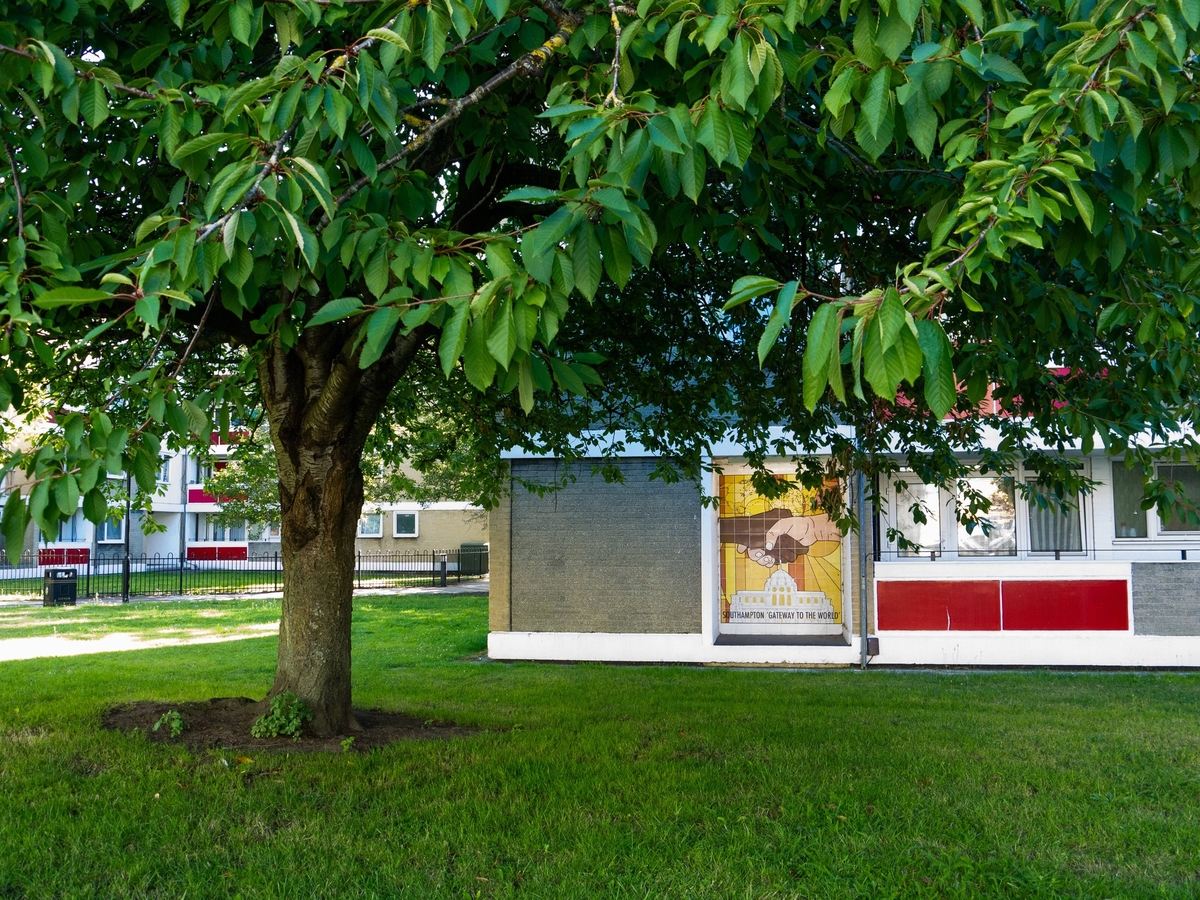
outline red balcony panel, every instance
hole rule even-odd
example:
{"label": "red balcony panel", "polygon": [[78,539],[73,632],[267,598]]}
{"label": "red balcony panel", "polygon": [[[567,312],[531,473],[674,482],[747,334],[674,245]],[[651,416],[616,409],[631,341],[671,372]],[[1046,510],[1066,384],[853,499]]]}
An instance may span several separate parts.
{"label": "red balcony panel", "polygon": [[1004,624],[1004,631],[1028,630],[1049,631],[1100,630],[1128,631],[1128,586],[1126,580],[1081,580],[1013,581],[1005,580],[1002,587]]}
{"label": "red balcony panel", "polygon": [[216,503],[218,500],[201,488],[190,488],[188,492],[188,503]]}
{"label": "red balcony panel", "polygon": [[996,581],[879,581],[877,587],[878,629],[883,630],[916,631],[1000,631],[1000,583]]}
{"label": "red balcony panel", "polygon": [[248,551],[246,547],[232,547],[225,546],[216,548],[216,559],[226,561],[245,561],[248,557]]}
{"label": "red balcony panel", "polygon": [[65,564],[87,564],[90,559],[90,549],[86,548],[80,548],[76,549],[65,549]]}
{"label": "red balcony panel", "polygon": [[66,550],[61,548],[43,548],[38,550],[38,566],[50,566],[63,565],[67,562],[66,555]]}
{"label": "red balcony panel", "polygon": [[200,546],[196,547],[187,547],[187,559],[197,561],[209,561],[217,559],[217,548],[208,546]]}

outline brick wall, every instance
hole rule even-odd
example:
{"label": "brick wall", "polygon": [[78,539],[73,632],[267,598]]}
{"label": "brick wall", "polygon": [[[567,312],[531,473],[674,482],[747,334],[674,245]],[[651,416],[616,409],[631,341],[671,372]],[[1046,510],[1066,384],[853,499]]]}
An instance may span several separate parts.
{"label": "brick wall", "polygon": [[[607,484],[585,464],[574,467],[577,483],[540,498],[517,484],[510,503],[493,511],[491,537],[493,558],[491,628],[505,624],[513,631],[640,633],[698,633],[701,629],[700,567],[700,496],[692,483],[667,484],[647,479],[655,461],[648,459],[621,460],[625,484]],[[522,459],[512,463],[514,475],[531,481],[554,482],[562,475],[562,462]],[[511,553],[502,550],[510,541]]]}
{"label": "brick wall", "polygon": [[1134,631],[1138,634],[1172,636],[1200,636],[1200,563],[1181,562],[1133,563],[1132,568]]}

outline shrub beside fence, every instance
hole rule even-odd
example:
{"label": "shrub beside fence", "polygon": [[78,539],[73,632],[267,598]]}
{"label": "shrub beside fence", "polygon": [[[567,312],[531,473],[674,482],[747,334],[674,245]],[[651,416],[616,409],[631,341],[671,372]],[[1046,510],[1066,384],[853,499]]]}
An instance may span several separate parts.
{"label": "shrub beside fence", "polygon": [[[278,553],[239,560],[184,560],[173,555],[131,556],[127,570],[124,557],[92,558],[87,561],[53,565],[56,570],[73,569],[77,572],[78,598],[264,593],[282,590],[283,578],[282,561]],[[425,585],[445,585],[484,577],[488,571],[488,549],[484,546],[456,550],[355,554],[355,588],[384,588]],[[17,566],[0,565],[0,598],[38,600],[42,597],[46,564],[40,564],[36,553],[25,554]]]}

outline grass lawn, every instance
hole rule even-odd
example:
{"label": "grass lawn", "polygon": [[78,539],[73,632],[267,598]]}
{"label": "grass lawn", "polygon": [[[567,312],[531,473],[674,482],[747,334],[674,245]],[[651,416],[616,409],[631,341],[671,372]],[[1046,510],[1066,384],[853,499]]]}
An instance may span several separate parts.
{"label": "grass lawn", "polygon": [[[703,668],[479,663],[487,632],[485,597],[360,597],[355,614],[356,703],[489,728],[474,737],[328,756],[257,754],[247,763],[228,752],[191,752],[99,728],[100,711],[108,704],[143,698],[188,700],[265,692],[273,670],[275,638],[69,658],[0,663],[0,898],[83,897],[638,897],[790,898],[995,897],[1200,897],[1200,676],[1172,674],[797,672]],[[124,630],[163,621],[151,603],[130,607],[33,610],[30,619],[87,616],[95,629]],[[179,604],[179,615],[257,622],[277,607],[268,601]],[[156,613],[142,623],[127,616],[144,608]]]}

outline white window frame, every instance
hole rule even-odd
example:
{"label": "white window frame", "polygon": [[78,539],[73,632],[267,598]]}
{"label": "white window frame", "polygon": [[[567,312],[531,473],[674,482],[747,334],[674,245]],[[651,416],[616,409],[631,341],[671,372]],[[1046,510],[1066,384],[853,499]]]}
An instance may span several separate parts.
{"label": "white window frame", "polygon": [[170,474],[171,462],[171,457],[163,457],[160,462],[160,466],[157,473],[156,480],[159,485],[169,485],[171,480]]}
{"label": "white window frame", "polygon": [[[383,529],[384,515],[382,511],[374,511],[376,512],[363,513],[360,517],[358,524],[357,537],[371,539],[383,537]],[[368,517],[378,516],[378,531],[364,531]]]}
{"label": "white window frame", "polygon": [[[932,552],[939,557],[944,555],[947,545],[945,522],[947,507],[944,491],[938,489],[937,508],[932,511],[938,520],[938,546],[933,549],[922,547],[903,556],[898,543],[882,535],[896,561],[927,559]],[[889,484],[888,500],[891,505],[887,519],[888,528],[899,529],[901,506],[911,507],[911,502],[905,504],[896,486],[896,482],[904,482],[910,495],[914,488],[927,487],[926,483],[920,480],[914,473],[906,472]]]}
{"label": "white window frame", "polygon": [[[1021,517],[1017,530],[1017,553],[1032,559],[1067,557],[1085,557],[1088,553],[1088,520],[1086,503],[1088,498],[1078,493],[1073,497],[1079,518],[1081,550],[1033,550],[1032,545],[1032,523],[1031,519],[1033,508],[1028,499],[1017,490],[1017,510]],[[1034,476],[1024,475],[1026,485],[1035,480]],[[1022,541],[1025,549],[1022,553]]]}
{"label": "white window frame", "polygon": [[[1152,507],[1154,523],[1153,536],[1157,539],[1167,541],[1193,540],[1200,537],[1200,524],[1189,530],[1168,530],[1160,515],[1157,506]],[[1155,476],[1161,478],[1161,469],[1166,468],[1189,468],[1186,464],[1163,463],[1155,465]],[[1200,497],[1191,497],[1192,502],[1200,502]],[[1147,510],[1148,515],[1152,510]]]}
{"label": "white window frame", "polygon": [[[955,514],[956,493],[939,490],[940,547],[937,556],[969,563],[980,561],[999,562],[1026,559],[1035,560],[1056,558],[1056,551],[1032,551],[1031,512],[1030,503],[1017,485],[1037,478],[1035,473],[1020,465],[1009,477],[1014,482],[1014,553],[1005,555],[960,554],[958,540],[960,527]],[[1060,550],[1057,555],[1063,558],[1086,558],[1092,551],[1088,541],[1093,541],[1090,503],[1095,502],[1089,495],[1077,495],[1075,499],[1078,504],[1080,524],[1081,551]],[[884,518],[887,527],[896,528],[899,521],[898,512],[901,500],[895,486],[895,481],[902,481],[912,486],[925,484],[913,473],[905,470],[887,486],[887,499],[890,506]],[[910,556],[901,556],[896,542],[881,534],[889,559],[898,562],[928,560],[930,550]],[[1199,532],[1167,532],[1156,536],[1200,536]],[[1091,469],[1088,460],[1082,460],[1081,474],[1087,475]],[[965,477],[1000,477],[973,472]]]}
{"label": "white window frame", "polygon": [[[397,539],[416,539],[419,535],[419,512],[414,510],[412,511],[394,511],[393,516],[393,536]],[[399,525],[399,518],[401,515],[413,517],[413,529],[411,533],[407,533],[401,532]]]}
{"label": "white window frame", "polygon": [[[118,517],[112,517],[104,519],[101,523],[96,526],[97,539],[97,543],[102,544],[124,544],[127,524],[127,517],[123,514]],[[119,522],[119,537],[109,537],[109,525],[114,519]]]}

